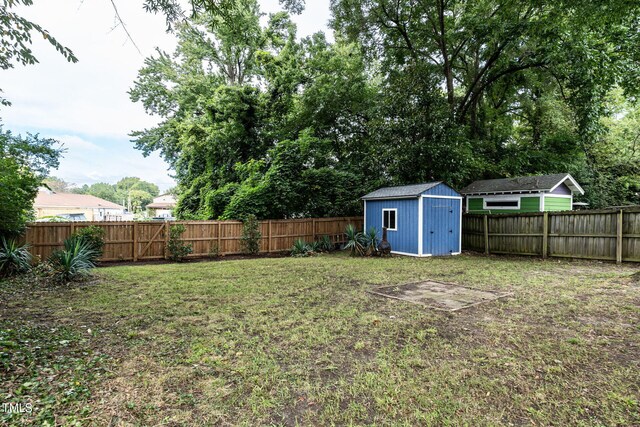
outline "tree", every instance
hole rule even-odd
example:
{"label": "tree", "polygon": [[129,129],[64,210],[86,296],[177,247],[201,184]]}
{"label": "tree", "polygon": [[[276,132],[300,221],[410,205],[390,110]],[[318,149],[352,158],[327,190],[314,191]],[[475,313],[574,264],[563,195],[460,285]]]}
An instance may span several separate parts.
{"label": "tree", "polygon": [[[598,167],[591,146],[603,130],[599,120],[606,112],[603,102],[607,92],[618,83],[631,95],[637,91],[637,60],[638,42],[637,20],[640,4],[621,1],[565,1],[553,2],[482,0],[476,1],[448,0],[405,2],[386,0],[339,0],[332,3],[335,30],[341,35],[359,44],[373,65],[369,71],[381,80],[385,98],[378,135],[393,146],[385,152],[390,175],[402,183],[437,177],[457,186],[482,177],[495,177],[535,173],[541,168],[554,168],[553,172],[587,168],[595,174]],[[569,119],[566,125],[545,120],[545,107],[557,106],[563,117]],[[531,158],[510,157],[516,151],[548,159],[545,166]],[[517,137],[518,150],[512,150],[513,138]],[[554,157],[562,158],[556,163],[549,162]],[[571,166],[565,161],[572,156]]]}
{"label": "tree", "polygon": [[[19,6],[32,6],[33,0],[0,0],[0,70],[5,70],[14,67],[14,64],[31,65],[38,62],[31,48],[33,33],[39,34],[47,41],[64,57],[70,62],[77,62],[77,59],[69,48],[65,47],[61,44],[46,30],[39,25],[17,14],[13,9]],[[6,99],[0,97],[0,105],[11,105]]]}
{"label": "tree", "polygon": [[32,205],[39,188],[51,168],[57,168],[60,154],[64,151],[57,146],[58,142],[52,139],[43,139],[36,135],[29,134],[25,137],[13,135],[10,131],[4,131],[0,125],[0,235],[16,235],[23,230],[26,222],[33,218]]}
{"label": "tree", "polygon": [[62,179],[54,176],[48,176],[42,183],[54,192],[65,193],[71,192],[74,188],[76,184],[69,183]]}
{"label": "tree", "polygon": [[[136,146],[146,153],[156,150],[174,167],[179,185],[178,216],[182,218],[243,218],[250,214],[263,218],[359,212],[361,208],[357,198],[366,181],[380,179],[374,174],[375,162],[362,162],[362,156],[371,153],[367,126],[371,98],[377,94],[367,80],[362,57],[355,45],[331,46],[321,33],[298,42],[295,36],[295,27],[286,13],[278,13],[271,16],[265,27],[260,27],[256,1],[239,2],[233,13],[241,17],[238,33],[238,21],[220,21],[218,16],[199,16],[197,20],[177,26],[179,46],[173,55],[161,52],[147,59],[131,92],[132,100],[143,104],[147,111],[163,118],[158,127],[132,133]],[[311,206],[308,197],[301,196],[319,188],[314,176],[328,184],[334,177],[341,184],[321,186],[324,203]]]}
{"label": "tree", "polygon": [[159,195],[159,189],[157,185],[143,180],[137,177],[124,177],[115,184],[101,183],[95,183],[91,185],[86,185],[74,191],[81,194],[89,194],[115,203],[127,205],[130,201],[133,210],[143,210],[154,198]]}

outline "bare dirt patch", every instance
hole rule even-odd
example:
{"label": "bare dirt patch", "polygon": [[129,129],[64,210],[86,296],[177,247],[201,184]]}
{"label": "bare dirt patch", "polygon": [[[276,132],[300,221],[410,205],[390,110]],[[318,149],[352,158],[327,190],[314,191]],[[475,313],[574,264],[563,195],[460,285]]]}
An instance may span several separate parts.
{"label": "bare dirt patch", "polygon": [[498,299],[507,296],[512,295],[512,293],[504,292],[481,290],[450,283],[431,281],[425,281],[401,285],[381,287],[370,291],[373,294],[405,301],[426,306],[433,309],[447,311],[455,311]]}

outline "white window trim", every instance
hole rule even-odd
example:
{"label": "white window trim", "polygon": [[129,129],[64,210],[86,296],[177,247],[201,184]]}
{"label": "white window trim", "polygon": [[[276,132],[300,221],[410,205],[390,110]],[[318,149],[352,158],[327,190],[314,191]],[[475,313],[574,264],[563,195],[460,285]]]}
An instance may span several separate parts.
{"label": "white window trim", "polygon": [[384,229],[384,224],[385,212],[389,211],[389,212],[393,211],[395,214],[395,228],[387,228],[387,231],[397,231],[398,223],[398,221],[397,208],[383,208],[382,211],[382,220],[381,224]]}
{"label": "white window trim", "polygon": [[[521,206],[521,197],[493,197],[489,198],[485,197],[483,200],[483,210],[519,210]],[[486,202],[513,202],[517,202],[517,206],[492,206],[488,207]]]}

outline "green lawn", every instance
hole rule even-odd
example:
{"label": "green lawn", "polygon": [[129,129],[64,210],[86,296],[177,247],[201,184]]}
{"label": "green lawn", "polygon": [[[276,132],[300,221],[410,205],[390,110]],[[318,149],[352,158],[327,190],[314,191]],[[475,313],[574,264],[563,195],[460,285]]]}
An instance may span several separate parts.
{"label": "green lawn", "polygon": [[[3,283],[0,311],[0,402],[33,402],[32,414],[0,414],[8,424],[113,425],[439,425],[640,425],[640,283],[636,266],[463,255],[451,258],[354,259],[339,254],[307,258],[289,258],[110,267],[97,270],[99,280],[83,287],[39,288],[37,283],[15,292],[15,284]],[[451,314],[365,293],[377,285],[399,284],[422,279],[432,279],[515,293],[510,297]]]}

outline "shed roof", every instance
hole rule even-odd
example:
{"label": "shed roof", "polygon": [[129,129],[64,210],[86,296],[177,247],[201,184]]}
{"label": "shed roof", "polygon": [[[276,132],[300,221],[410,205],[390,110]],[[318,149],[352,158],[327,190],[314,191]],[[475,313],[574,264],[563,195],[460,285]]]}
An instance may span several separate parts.
{"label": "shed roof", "polygon": [[34,208],[58,208],[62,207],[66,208],[109,209],[124,209],[123,206],[117,204],[91,195],[87,195],[70,193],[59,193],[44,191],[39,191],[34,202]]}
{"label": "shed roof", "polygon": [[376,199],[405,198],[417,197],[426,191],[442,183],[439,180],[438,182],[434,182],[401,186],[389,187],[384,187],[369,193],[361,198],[365,200]]}
{"label": "shed roof", "polygon": [[555,174],[531,176],[497,179],[475,181],[460,191],[461,194],[466,195],[496,194],[513,193],[520,193],[524,192],[533,193],[552,191],[560,185],[564,183],[572,192],[577,193],[584,194],[584,190],[580,186],[570,174],[563,173],[559,174]]}

